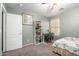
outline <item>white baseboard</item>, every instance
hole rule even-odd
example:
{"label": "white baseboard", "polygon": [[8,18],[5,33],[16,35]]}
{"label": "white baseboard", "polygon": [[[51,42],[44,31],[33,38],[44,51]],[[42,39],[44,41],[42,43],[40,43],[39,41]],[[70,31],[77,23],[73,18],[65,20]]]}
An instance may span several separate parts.
{"label": "white baseboard", "polygon": [[23,47],[26,46],[34,44],[35,43],[31,43],[29,44],[23,45]]}
{"label": "white baseboard", "polygon": [[42,43],[33,44],[35,45],[44,44],[44,42],[40,42]]}
{"label": "white baseboard", "polygon": [[39,43],[38,44],[32,43],[24,45],[22,47],[30,45],[34,45],[33,44],[35,45],[44,44],[46,43],[45,42]]}

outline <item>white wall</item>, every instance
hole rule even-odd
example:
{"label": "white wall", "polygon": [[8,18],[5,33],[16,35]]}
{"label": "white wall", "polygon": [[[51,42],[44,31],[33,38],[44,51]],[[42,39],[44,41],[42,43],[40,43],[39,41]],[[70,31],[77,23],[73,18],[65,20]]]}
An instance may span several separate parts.
{"label": "white wall", "polygon": [[60,37],[70,37],[68,36],[73,37],[79,37],[79,4],[77,4],[77,5],[65,11],[61,14],[60,15]]}
{"label": "white wall", "polygon": [[10,50],[17,49],[18,48],[22,48],[22,16],[21,15],[11,14],[7,14],[7,51]]}

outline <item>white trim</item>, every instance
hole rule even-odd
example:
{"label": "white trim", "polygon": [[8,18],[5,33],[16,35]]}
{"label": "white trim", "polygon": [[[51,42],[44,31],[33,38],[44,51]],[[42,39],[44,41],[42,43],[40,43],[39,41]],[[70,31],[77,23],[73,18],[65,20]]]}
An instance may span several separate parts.
{"label": "white trim", "polygon": [[45,43],[46,42],[42,42],[37,44],[31,43],[24,45],[23,46],[23,47],[31,45],[38,45],[43,43],[44,45]]}
{"label": "white trim", "polygon": [[45,42],[40,42],[42,43],[33,44],[36,45],[43,44]]}
{"label": "white trim", "polygon": [[35,43],[30,43],[22,46],[23,47],[30,45],[33,45]]}
{"label": "white trim", "polygon": [[0,45],[1,51],[0,49],[0,54],[1,56],[2,48],[2,12],[1,3],[0,6]]}
{"label": "white trim", "polygon": [[1,7],[5,10],[3,11],[7,12],[3,4],[1,4]]}
{"label": "white trim", "polygon": [[42,33],[43,39],[43,43],[45,43],[44,36]]}

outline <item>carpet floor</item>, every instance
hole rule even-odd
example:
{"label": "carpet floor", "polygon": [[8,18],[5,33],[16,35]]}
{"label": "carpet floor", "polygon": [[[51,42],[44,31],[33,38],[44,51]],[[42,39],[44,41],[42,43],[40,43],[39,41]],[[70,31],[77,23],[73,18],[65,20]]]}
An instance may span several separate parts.
{"label": "carpet floor", "polygon": [[58,56],[58,55],[52,52],[52,48],[51,44],[41,44],[37,45],[29,45],[22,48],[17,49],[5,52],[1,55],[5,56]]}

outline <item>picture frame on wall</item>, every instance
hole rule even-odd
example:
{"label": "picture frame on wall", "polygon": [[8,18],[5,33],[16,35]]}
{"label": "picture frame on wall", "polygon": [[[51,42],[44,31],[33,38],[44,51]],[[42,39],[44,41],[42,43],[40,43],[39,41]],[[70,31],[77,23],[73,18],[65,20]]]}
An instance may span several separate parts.
{"label": "picture frame on wall", "polygon": [[33,17],[30,15],[28,15],[24,14],[23,17],[23,24],[27,24],[32,25],[33,23]]}

